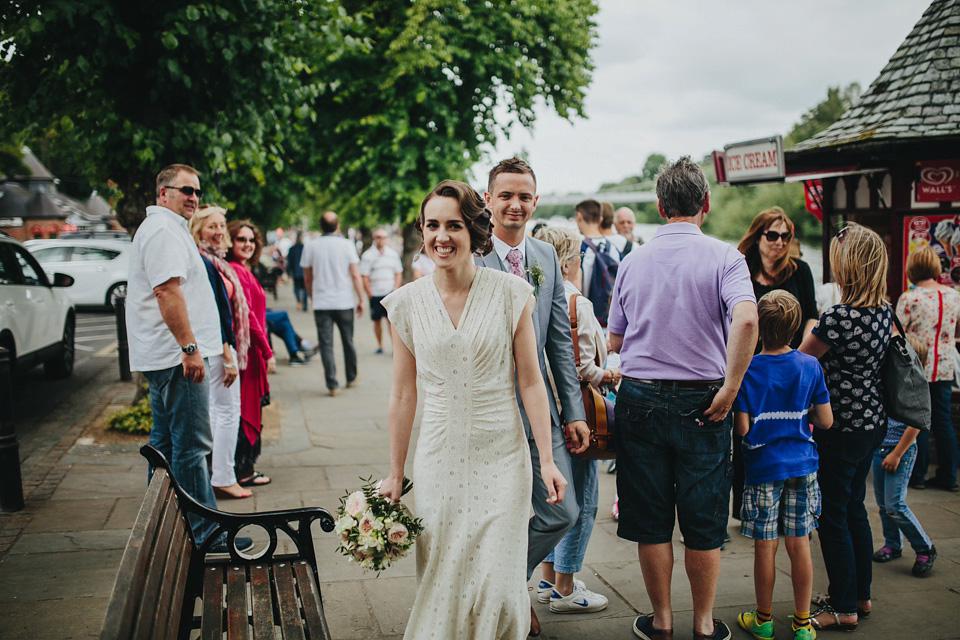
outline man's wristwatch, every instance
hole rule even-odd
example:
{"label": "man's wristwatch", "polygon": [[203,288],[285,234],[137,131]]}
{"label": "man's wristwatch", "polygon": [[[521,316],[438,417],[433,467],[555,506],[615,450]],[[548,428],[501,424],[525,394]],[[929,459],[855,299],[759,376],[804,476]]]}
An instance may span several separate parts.
{"label": "man's wristwatch", "polygon": [[192,355],[197,351],[198,347],[196,343],[190,343],[181,347],[182,352],[188,355]]}

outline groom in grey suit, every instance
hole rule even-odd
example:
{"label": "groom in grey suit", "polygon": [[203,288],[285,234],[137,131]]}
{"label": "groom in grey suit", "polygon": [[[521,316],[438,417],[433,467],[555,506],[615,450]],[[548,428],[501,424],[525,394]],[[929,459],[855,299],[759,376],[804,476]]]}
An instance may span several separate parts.
{"label": "groom in grey suit", "polygon": [[[512,158],[502,161],[490,171],[485,200],[493,215],[493,251],[476,260],[476,264],[525,277],[535,288],[534,326],[537,339],[540,369],[547,387],[552,426],[553,457],[564,478],[571,482],[572,470],[564,436],[564,422],[571,436],[575,453],[585,450],[590,442],[574,360],[569,315],[556,251],[550,244],[525,236],[525,226],[537,206],[536,180],[532,169],[523,160]],[[539,457],[528,418],[518,394],[517,399],[531,452],[533,472],[533,514],[528,529],[528,578],[577,520],[579,510],[574,489],[569,486],[561,503],[547,504],[548,493],[540,475]],[[559,410],[548,382],[545,355],[550,363],[561,404]]]}

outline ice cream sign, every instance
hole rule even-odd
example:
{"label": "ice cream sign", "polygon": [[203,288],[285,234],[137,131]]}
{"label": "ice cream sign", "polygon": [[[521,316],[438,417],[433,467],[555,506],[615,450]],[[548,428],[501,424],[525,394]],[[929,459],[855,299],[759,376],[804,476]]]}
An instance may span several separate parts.
{"label": "ice cream sign", "polygon": [[783,181],[785,175],[782,143],[782,139],[780,135],[772,137],[725,145],[723,159],[726,179],[730,184],[746,182]]}
{"label": "ice cream sign", "polygon": [[917,174],[915,182],[915,201],[920,202],[943,202],[960,201],[960,160],[935,160],[917,162]]}
{"label": "ice cream sign", "polygon": [[[904,216],[903,255],[902,264],[906,264],[910,254],[923,247],[929,246],[939,258],[941,266],[941,272],[937,279],[938,283],[960,289],[960,216],[935,214],[930,215]],[[904,269],[902,276],[903,291],[907,291],[910,286]]]}

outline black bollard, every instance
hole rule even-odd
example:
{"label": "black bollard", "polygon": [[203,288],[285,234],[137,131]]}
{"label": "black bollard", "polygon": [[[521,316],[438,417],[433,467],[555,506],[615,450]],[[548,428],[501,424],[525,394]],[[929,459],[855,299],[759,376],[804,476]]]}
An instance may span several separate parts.
{"label": "black bollard", "polygon": [[12,410],[13,400],[10,351],[0,346],[0,508],[7,511],[21,511],[24,507],[24,502],[18,444],[12,418]]}
{"label": "black bollard", "polygon": [[129,363],[129,351],[127,334],[125,322],[125,297],[118,297],[115,302],[115,308],[116,318],[118,362],[120,371],[120,377],[121,381],[130,381],[132,378]]}

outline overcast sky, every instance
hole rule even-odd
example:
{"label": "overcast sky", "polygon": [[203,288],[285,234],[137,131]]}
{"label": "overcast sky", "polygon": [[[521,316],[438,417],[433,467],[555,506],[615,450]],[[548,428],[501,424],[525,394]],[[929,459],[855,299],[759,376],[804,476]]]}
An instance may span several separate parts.
{"label": "overcast sky", "polygon": [[502,141],[486,160],[474,168],[475,183],[482,184],[491,164],[524,148],[538,177],[539,193],[587,192],[638,173],[648,154],[660,152],[672,158],[688,153],[696,159],[731,142],[787,133],[801,115],[826,97],[827,87],[859,82],[865,91],[922,15],[930,0],[793,0],[787,3],[753,0],[599,0],[598,45],[592,52],[595,69],[586,100],[586,118],[566,122],[542,105],[532,133],[515,125],[511,139]]}

